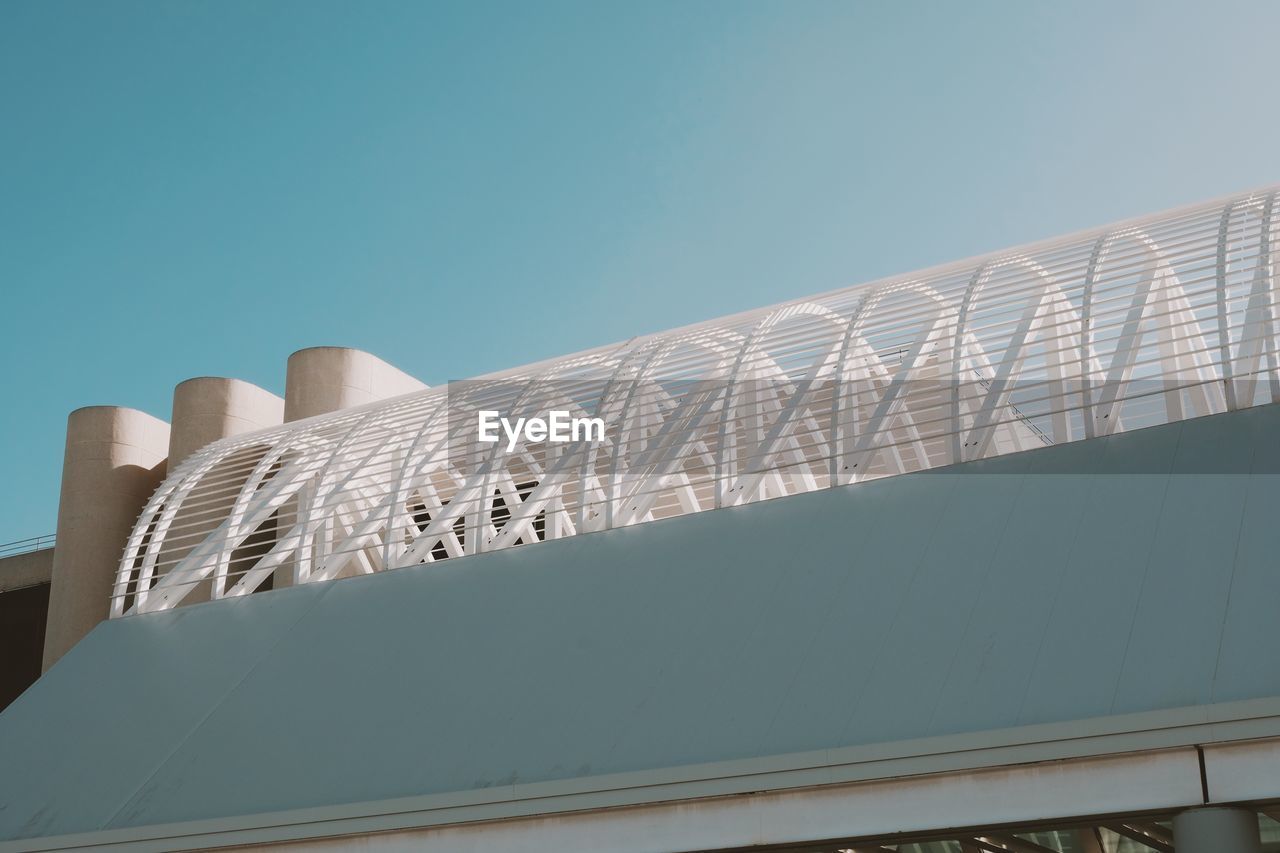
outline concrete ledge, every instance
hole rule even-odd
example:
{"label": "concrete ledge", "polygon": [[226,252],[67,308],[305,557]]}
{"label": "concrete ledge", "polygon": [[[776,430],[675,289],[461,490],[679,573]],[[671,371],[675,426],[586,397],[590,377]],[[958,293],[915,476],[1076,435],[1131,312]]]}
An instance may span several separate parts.
{"label": "concrete ledge", "polygon": [[54,548],[51,547],[0,558],[0,593],[51,582]]}
{"label": "concrete ledge", "polygon": [[[487,840],[455,838],[451,845],[504,850],[591,849],[573,825],[611,821],[612,850],[628,836],[638,851],[666,829],[690,850],[905,832],[924,832],[971,825],[980,814],[984,825],[1070,819],[1280,797],[1280,781],[1269,771],[1280,752],[1280,697],[1185,708],[745,760],[382,801],[32,839],[0,843],[0,852],[83,849],[157,851],[254,845],[379,833],[389,850],[412,850],[441,841],[434,832],[493,832]],[[1197,746],[1204,748],[1210,790],[1204,796]],[[397,845],[396,834],[413,835]]]}

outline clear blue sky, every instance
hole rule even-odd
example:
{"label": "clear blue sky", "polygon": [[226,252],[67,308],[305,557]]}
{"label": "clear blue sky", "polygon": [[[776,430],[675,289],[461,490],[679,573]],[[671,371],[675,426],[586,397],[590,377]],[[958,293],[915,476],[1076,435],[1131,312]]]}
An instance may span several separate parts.
{"label": "clear blue sky", "polygon": [[287,354],[308,345],[344,345],[368,350],[434,384],[1280,180],[1280,115],[1274,93],[1280,4],[1063,3],[583,2],[160,2],[0,2],[0,542],[54,530],[65,415],[83,404],[121,404],[168,418],[172,386],[194,375],[236,376],[281,393]]}

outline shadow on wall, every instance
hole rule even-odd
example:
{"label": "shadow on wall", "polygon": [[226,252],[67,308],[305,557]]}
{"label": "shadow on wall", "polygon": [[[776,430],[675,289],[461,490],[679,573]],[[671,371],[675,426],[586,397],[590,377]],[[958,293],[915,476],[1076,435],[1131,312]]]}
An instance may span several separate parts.
{"label": "shadow on wall", "polygon": [[26,690],[40,676],[50,588],[50,584],[46,582],[4,592],[0,597],[0,669],[0,712]]}

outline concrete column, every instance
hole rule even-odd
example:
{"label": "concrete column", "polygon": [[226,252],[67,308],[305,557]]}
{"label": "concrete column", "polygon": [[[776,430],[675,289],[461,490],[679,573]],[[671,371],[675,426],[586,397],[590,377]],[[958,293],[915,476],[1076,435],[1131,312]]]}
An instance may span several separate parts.
{"label": "concrete column", "polygon": [[195,451],[216,440],[280,424],[284,417],[284,402],[280,397],[249,383],[234,379],[215,377],[198,377],[181,382],[174,390],[169,447],[169,468],[173,469]]}
{"label": "concrete column", "polygon": [[1184,811],[1174,817],[1174,846],[1178,853],[1261,853],[1261,847],[1257,814],[1250,809],[1229,807],[1204,807]]}
{"label": "concrete column", "polygon": [[43,654],[43,670],[47,669],[109,613],[109,600],[116,572],[130,531],[145,504],[164,476],[170,426],[161,420],[132,409],[105,406],[82,408],[69,414],[57,528],[57,540],[53,558],[49,610]]}
{"label": "concrete column", "polygon": [[[284,401],[279,397],[245,381],[219,377],[200,377],[184,381],[175,387],[172,408],[168,469],[172,471],[193,453],[217,440],[281,424],[283,420]],[[160,565],[175,565],[224,521],[236,499],[236,491],[228,486],[224,466],[216,466],[194,489],[174,519],[174,527],[180,534],[164,544],[159,557]],[[210,600],[212,593],[212,580],[204,580],[189,591],[183,600],[184,605]],[[244,459],[237,455],[225,465],[245,467]],[[230,566],[233,574],[238,566]]]}
{"label": "concrete column", "polygon": [[423,383],[372,355],[358,350],[334,347],[316,347],[300,350],[289,357],[287,368],[284,420],[289,422],[401,395],[426,388]]}

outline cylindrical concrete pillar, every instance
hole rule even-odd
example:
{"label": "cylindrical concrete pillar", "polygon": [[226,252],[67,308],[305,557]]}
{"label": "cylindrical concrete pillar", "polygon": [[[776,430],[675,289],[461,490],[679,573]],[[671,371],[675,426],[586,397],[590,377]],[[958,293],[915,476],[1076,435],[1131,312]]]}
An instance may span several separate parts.
{"label": "cylindrical concrete pillar", "polygon": [[169,425],[145,413],[127,408],[99,406],[79,409],[69,414],[48,613],[42,668],[46,670],[108,614],[112,585],[129,533],[144,505],[164,477],[169,438]]}
{"label": "cylindrical concrete pillar", "polygon": [[[194,452],[217,440],[283,423],[284,401],[279,397],[245,381],[219,377],[198,377],[180,383],[174,390],[169,448],[168,470],[172,471]],[[195,487],[173,520],[174,535],[160,551],[160,565],[175,565],[222,524],[234,504],[237,493],[224,468],[246,465],[243,455],[238,455],[208,473]],[[187,592],[182,604],[191,604],[209,600],[212,594],[212,580],[206,579]],[[258,539],[274,541],[273,531],[265,531]],[[229,568],[233,575],[239,566],[234,565]]]}
{"label": "cylindrical concrete pillar", "polygon": [[195,451],[219,439],[280,424],[284,416],[284,401],[279,397],[248,382],[223,377],[198,377],[181,382],[174,390],[169,447],[169,468],[173,469]]}
{"label": "cylindrical concrete pillar", "polygon": [[1250,809],[1231,807],[1205,807],[1187,810],[1174,817],[1174,846],[1178,853],[1260,853],[1261,847],[1257,814]]}
{"label": "cylindrical concrete pillar", "polygon": [[285,422],[290,422],[416,391],[428,387],[423,383],[372,355],[355,349],[332,347],[315,347],[297,351],[288,359],[284,413]]}

